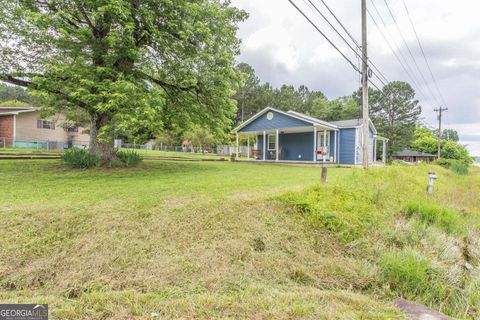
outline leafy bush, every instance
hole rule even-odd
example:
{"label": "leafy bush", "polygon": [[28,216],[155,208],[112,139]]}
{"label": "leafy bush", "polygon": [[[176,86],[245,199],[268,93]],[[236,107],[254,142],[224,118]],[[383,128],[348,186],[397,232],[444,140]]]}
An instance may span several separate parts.
{"label": "leafy bush", "polygon": [[143,159],[136,151],[130,150],[117,150],[117,155],[120,160],[126,167],[130,167],[138,165]]}
{"label": "leafy bush", "polygon": [[434,225],[440,228],[446,232],[451,233],[460,232],[461,228],[460,223],[461,220],[459,215],[455,212],[441,206],[424,201],[410,201],[404,208],[404,213],[411,217],[417,218],[419,220],[427,226]]}
{"label": "leafy bush", "polygon": [[458,174],[464,175],[468,174],[469,170],[468,165],[463,162],[464,161],[458,160],[441,158],[441,159],[436,160],[434,163],[441,166],[451,170],[454,172]]}
{"label": "leafy bush", "polygon": [[68,166],[72,168],[80,168],[84,169],[99,166],[101,160],[96,156],[90,153],[85,149],[74,148],[70,148],[72,149],[67,149],[64,153],[61,158],[64,163]]}
{"label": "leafy bush", "polygon": [[333,188],[314,187],[305,192],[299,193],[291,192],[284,195],[281,199],[295,209],[305,215],[310,225],[316,228],[323,228],[335,234],[340,241],[346,243],[353,241],[364,236],[378,220],[374,217],[374,212],[369,201],[373,201],[372,195],[366,194],[359,190],[351,191],[348,186],[338,185]]}
{"label": "leafy bush", "polygon": [[387,253],[380,258],[380,265],[382,269],[383,279],[385,283],[389,285],[391,290],[404,297],[410,299],[412,299],[427,292],[431,289],[431,286],[433,271],[430,260],[412,250],[395,251]]}

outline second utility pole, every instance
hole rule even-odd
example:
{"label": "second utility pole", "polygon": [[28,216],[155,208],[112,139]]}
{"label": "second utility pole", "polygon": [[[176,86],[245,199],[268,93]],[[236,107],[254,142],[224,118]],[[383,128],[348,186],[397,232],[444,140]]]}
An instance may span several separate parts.
{"label": "second utility pole", "polygon": [[363,116],[362,145],[363,156],[362,162],[363,168],[368,168],[369,162],[368,157],[369,123],[369,117],[368,94],[368,66],[367,43],[367,34],[366,5],[366,0],[361,0],[361,4],[362,36],[362,98]]}
{"label": "second utility pole", "polygon": [[439,109],[434,109],[434,111],[439,113],[438,119],[439,123],[438,136],[438,159],[440,159],[441,155],[441,147],[442,133],[441,129],[442,113],[444,111],[448,111],[448,108],[444,108],[440,107]]}

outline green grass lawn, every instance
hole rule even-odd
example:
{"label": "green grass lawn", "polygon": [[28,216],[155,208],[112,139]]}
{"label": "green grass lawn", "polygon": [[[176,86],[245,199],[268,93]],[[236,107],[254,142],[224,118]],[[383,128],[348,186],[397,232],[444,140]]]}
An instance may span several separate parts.
{"label": "green grass lawn", "polygon": [[[149,157],[158,158],[170,158],[187,159],[202,160],[200,159],[217,160],[223,158],[227,159],[229,157],[222,157],[215,154],[207,153],[180,152],[170,151],[149,150],[143,149],[132,149],[124,148],[121,150],[133,150],[144,157],[148,159]],[[0,155],[36,155],[41,154],[58,155],[64,152],[60,150],[32,149],[26,148],[0,148]]]}
{"label": "green grass lawn", "polygon": [[[0,175],[5,186],[0,194],[0,217],[4,231],[0,235],[0,302],[49,303],[52,316],[59,319],[152,319],[152,312],[161,318],[356,319],[403,319],[391,302],[394,297],[401,295],[430,305],[460,317],[475,318],[478,311],[474,293],[477,276],[465,274],[461,268],[463,239],[471,242],[468,260],[476,268],[479,254],[474,250],[478,227],[480,179],[477,170],[468,176],[458,176],[440,168],[435,168],[440,175],[435,196],[424,196],[428,166],[363,170],[330,168],[327,187],[319,186],[320,168],[249,163],[149,161],[134,169],[67,170],[56,160],[22,161],[0,161]],[[448,221],[449,213],[444,213],[444,219],[422,224],[423,215],[415,211],[408,217],[401,211],[408,201],[421,201],[444,206],[460,218]],[[404,255],[427,259],[426,274],[411,280],[409,270],[396,270]],[[435,281],[444,281],[445,288],[458,287],[465,297],[442,295],[443,302],[416,288],[416,280],[422,290]],[[461,227],[461,231],[443,231],[445,226]],[[442,240],[448,250],[441,253]]]}

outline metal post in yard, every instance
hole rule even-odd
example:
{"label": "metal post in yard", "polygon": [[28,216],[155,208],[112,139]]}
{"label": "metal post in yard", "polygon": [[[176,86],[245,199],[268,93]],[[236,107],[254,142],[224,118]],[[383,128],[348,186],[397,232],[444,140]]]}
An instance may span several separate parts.
{"label": "metal post in yard", "polygon": [[429,175],[428,189],[427,189],[429,194],[431,194],[433,193],[434,183],[437,178],[438,180],[438,178],[435,172],[431,171],[428,175]]}

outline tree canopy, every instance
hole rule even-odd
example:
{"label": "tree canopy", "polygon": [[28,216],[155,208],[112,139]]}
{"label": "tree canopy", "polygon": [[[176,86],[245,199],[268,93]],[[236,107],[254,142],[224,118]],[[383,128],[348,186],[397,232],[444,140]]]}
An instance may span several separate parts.
{"label": "tree canopy", "polygon": [[[438,131],[437,134],[433,131],[423,127],[418,126],[415,131],[414,139],[411,144],[410,148],[419,151],[433,154],[437,154],[438,148]],[[457,141],[449,140],[441,140],[440,143],[441,149],[440,154],[442,158],[459,160],[467,164],[471,164],[473,160],[465,146],[461,145]]]}
{"label": "tree canopy", "polygon": [[191,0],[181,1],[159,0],[90,0],[68,1],[44,0],[0,0],[2,4],[0,15],[0,80],[29,88],[36,95],[40,97],[51,112],[84,112],[91,119],[90,150],[107,161],[115,156],[112,139],[114,132],[128,132],[141,129],[156,131],[163,127],[170,130],[202,124],[217,134],[223,134],[230,125],[235,111],[235,102],[231,99],[239,78],[234,68],[234,59],[239,49],[239,42],[236,36],[238,22],[246,18],[246,13],[230,6],[229,1],[213,0]]}

